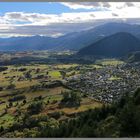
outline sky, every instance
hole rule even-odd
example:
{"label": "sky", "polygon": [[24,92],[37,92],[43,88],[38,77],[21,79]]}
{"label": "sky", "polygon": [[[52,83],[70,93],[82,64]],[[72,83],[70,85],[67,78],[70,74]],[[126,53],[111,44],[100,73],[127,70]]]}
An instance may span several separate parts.
{"label": "sky", "polygon": [[82,30],[87,30],[108,22],[124,22],[132,24],[140,24],[140,2],[10,2],[0,2],[0,37],[23,36],[31,36],[38,35],[56,37],[72,32],[78,32]]}

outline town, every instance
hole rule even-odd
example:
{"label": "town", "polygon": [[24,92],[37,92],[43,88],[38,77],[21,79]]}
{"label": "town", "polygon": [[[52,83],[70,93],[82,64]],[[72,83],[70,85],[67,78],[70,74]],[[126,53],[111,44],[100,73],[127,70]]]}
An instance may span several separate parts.
{"label": "town", "polygon": [[138,63],[128,64],[124,63],[126,64],[114,65],[110,65],[104,66],[100,68],[96,68],[88,70],[89,71],[84,74],[83,74],[71,77],[72,78],[67,79],[67,85],[71,88],[79,91],[83,93],[83,94],[101,101],[109,103],[116,101],[124,94],[128,92],[133,92],[136,88],[140,86],[140,64]]}

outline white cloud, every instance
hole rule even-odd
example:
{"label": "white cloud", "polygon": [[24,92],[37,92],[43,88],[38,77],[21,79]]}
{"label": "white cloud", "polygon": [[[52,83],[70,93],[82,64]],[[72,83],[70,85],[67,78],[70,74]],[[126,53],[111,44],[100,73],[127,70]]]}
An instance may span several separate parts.
{"label": "white cloud", "polygon": [[102,9],[110,7],[110,4],[107,2],[62,2],[60,3],[72,9],[97,9],[97,8],[101,9],[104,8]]}
{"label": "white cloud", "polygon": [[60,3],[72,9],[99,9],[97,8],[102,9],[109,9],[111,10],[116,9],[120,9],[128,7],[140,7],[140,3],[138,2],[64,2]]}
{"label": "white cloud", "polygon": [[68,8],[77,9],[81,8],[84,9],[91,9],[90,11],[88,10],[85,12],[75,12],[77,11],[71,13],[51,14],[30,13],[22,12],[8,12],[1,16],[0,17],[0,35],[19,36],[24,35],[22,36],[39,35],[58,36],[67,33],[75,31],[78,31],[91,28],[102,23],[105,23],[111,21],[122,20],[127,22],[128,20],[126,19],[138,19],[136,23],[140,24],[140,1],[139,3],[135,2],[136,3],[124,2],[119,3],[109,2],[69,2],[65,3],[61,3],[64,5],[70,7]]}

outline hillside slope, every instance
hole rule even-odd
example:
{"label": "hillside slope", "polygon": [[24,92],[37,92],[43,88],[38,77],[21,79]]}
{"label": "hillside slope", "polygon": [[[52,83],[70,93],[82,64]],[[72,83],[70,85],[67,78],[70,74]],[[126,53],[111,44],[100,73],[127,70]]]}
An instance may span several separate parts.
{"label": "hillside slope", "polygon": [[139,51],[140,51],[140,40],[138,39],[134,36],[129,33],[121,32],[119,33],[117,33],[113,35],[106,37],[104,39],[97,41],[97,42],[90,45],[89,46],[82,49],[78,52],[78,55],[83,55],[81,56],[90,55],[100,56],[111,57],[121,57],[126,55],[132,52]]}

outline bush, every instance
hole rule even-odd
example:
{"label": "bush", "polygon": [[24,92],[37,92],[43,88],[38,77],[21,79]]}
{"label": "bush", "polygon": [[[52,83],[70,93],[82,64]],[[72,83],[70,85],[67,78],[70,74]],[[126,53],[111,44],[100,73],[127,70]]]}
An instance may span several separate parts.
{"label": "bush", "polygon": [[4,90],[3,89],[3,87],[0,87],[0,91]]}
{"label": "bush", "polygon": [[16,96],[8,100],[10,102],[19,101],[27,98],[23,95],[18,95],[20,96]]}
{"label": "bush", "polygon": [[21,68],[17,70],[20,71],[22,72],[28,70],[25,68]]}
{"label": "bush", "polygon": [[27,104],[25,103],[27,102],[24,98],[23,103],[23,104]]}
{"label": "bush", "polygon": [[138,105],[140,104],[140,88],[139,88],[135,91],[134,98],[134,102],[137,106]]}
{"label": "bush", "polygon": [[16,86],[13,84],[11,84],[7,86],[7,89],[15,89]]}
{"label": "bush", "polygon": [[48,121],[49,119],[48,115],[44,115],[40,114],[42,115],[38,116],[38,120],[41,121]]}
{"label": "bush", "polygon": [[27,110],[28,110],[30,114],[37,114],[43,110],[44,103],[41,101],[38,101],[34,102],[28,106]]}
{"label": "bush", "polygon": [[8,69],[8,67],[0,67],[0,72],[4,71]]}
{"label": "bush", "polygon": [[61,117],[62,113],[60,112],[52,112],[54,113],[49,113],[48,115],[53,118],[58,119]]}
{"label": "bush", "polygon": [[12,107],[13,105],[13,103],[11,102],[9,102],[9,107]]}
{"label": "bush", "polygon": [[35,101],[41,100],[42,98],[41,94],[40,96],[34,98]]}
{"label": "bush", "polygon": [[75,106],[80,105],[81,99],[81,95],[79,93],[72,91],[70,92],[66,92],[62,93],[63,95],[63,99],[61,100],[61,104],[67,105],[69,106],[73,106],[77,105]]}
{"label": "bush", "polygon": [[3,132],[4,131],[4,127],[2,125],[0,128],[0,132]]}

